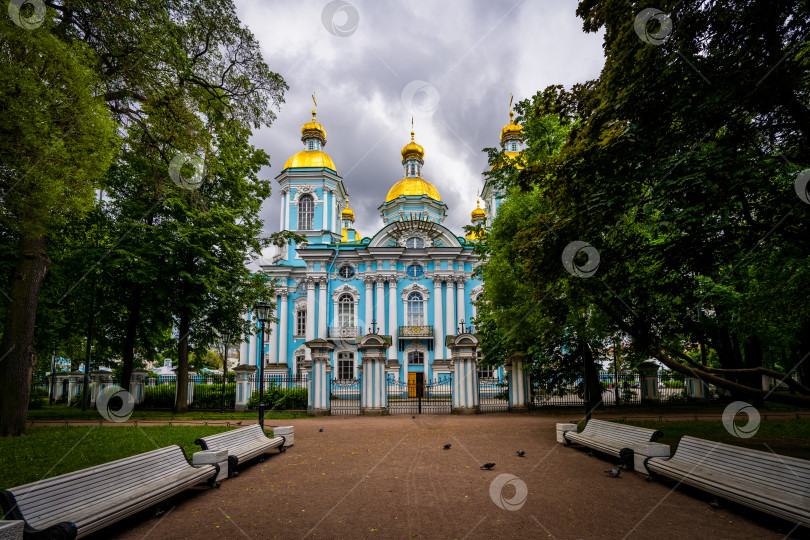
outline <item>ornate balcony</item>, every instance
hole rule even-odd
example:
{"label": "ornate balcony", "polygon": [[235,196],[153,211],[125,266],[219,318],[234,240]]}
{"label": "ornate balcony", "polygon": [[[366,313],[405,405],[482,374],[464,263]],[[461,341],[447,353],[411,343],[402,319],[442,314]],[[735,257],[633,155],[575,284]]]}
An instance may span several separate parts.
{"label": "ornate balcony", "polygon": [[433,337],[433,326],[399,326],[398,337],[415,337],[419,338],[424,337]]}
{"label": "ornate balcony", "polygon": [[349,326],[345,327],[328,327],[328,337],[333,338],[352,338],[363,335],[362,328],[360,327]]}

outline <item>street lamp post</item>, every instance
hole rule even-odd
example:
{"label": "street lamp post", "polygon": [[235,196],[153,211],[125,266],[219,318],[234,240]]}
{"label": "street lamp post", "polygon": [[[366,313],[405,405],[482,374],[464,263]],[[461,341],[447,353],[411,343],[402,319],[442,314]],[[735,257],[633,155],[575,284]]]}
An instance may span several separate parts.
{"label": "street lamp post", "polygon": [[224,335],[225,341],[223,364],[223,376],[221,392],[221,414],[225,414],[225,388],[227,380],[227,372],[228,350],[231,333],[227,330]]}
{"label": "street lamp post", "polygon": [[270,306],[265,302],[261,300],[254,308],[258,322],[260,323],[260,338],[259,371],[259,425],[264,430],[264,413],[263,390],[264,386],[263,382],[264,350],[264,324],[269,320]]}

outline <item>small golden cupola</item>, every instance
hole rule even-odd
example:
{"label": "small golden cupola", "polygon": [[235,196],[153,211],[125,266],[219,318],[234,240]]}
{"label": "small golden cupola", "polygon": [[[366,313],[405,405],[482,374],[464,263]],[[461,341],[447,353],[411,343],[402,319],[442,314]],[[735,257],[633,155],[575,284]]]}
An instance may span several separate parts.
{"label": "small golden cupola", "polygon": [[[480,198],[477,201],[477,207],[472,211],[471,216],[471,220],[473,225],[481,224],[482,228],[485,224],[486,218],[486,213],[484,209],[480,208]],[[465,236],[466,239],[476,241],[480,240],[482,236],[474,231],[472,231]]]}
{"label": "small golden cupola", "polygon": [[514,121],[514,112],[512,108],[512,97],[510,94],[510,112],[509,110],[510,122],[502,128],[500,139],[501,146],[505,151],[507,155],[511,158],[515,157],[522,149],[523,127]]}
{"label": "small golden cupola", "polygon": [[[336,168],[331,158],[322,150],[326,143],[326,133],[323,127],[316,119],[317,111],[313,108],[311,121],[304,124],[301,129],[302,134],[301,139],[305,146],[305,149],[297,153],[288,159],[283,168],[284,169],[294,169],[298,168],[313,169],[328,169],[337,174]],[[313,104],[316,105],[314,95],[313,96]]]}
{"label": "small golden cupola", "polygon": [[387,203],[401,196],[425,196],[437,201],[441,201],[441,197],[433,184],[422,177],[422,167],[424,164],[424,150],[422,146],[415,142],[414,137],[415,134],[412,125],[411,137],[411,141],[404,146],[401,151],[402,160],[402,164],[404,168],[404,178],[392,186],[386,198]]}
{"label": "small golden cupola", "polygon": [[341,211],[342,233],[342,242],[348,242],[359,241],[360,237],[354,227],[355,215],[353,211],[349,206],[349,200],[347,196],[346,203],[346,207]]}

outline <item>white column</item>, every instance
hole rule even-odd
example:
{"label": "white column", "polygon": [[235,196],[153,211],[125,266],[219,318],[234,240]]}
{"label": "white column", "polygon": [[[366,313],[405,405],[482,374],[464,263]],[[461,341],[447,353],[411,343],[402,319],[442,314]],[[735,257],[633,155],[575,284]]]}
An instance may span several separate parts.
{"label": "white column", "polygon": [[279,338],[280,343],[279,350],[279,358],[284,362],[289,364],[287,356],[288,328],[288,294],[286,287],[280,291],[281,301],[279,313],[279,317],[280,321],[279,326]]}
{"label": "white column", "polygon": [[392,345],[389,349],[388,358],[392,360],[397,359],[398,335],[398,319],[397,308],[398,304],[397,300],[399,296],[397,289],[397,280],[395,275],[389,282],[389,309],[388,332],[392,337]]}
{"label": "white column", "polygon": [[[249,336],[242,336],[242,342],[240,343],[239,362],[240,365],[247,365],[248,359],[248,348]],[[250,314],[246,313],[242,315],[243,320],[249,320],[249,315]]]}
{"label": "white column", "polygon": [[319,279],[319,297],[318,306],[319,314],[318,333],[317,337],[325,339],[327,338],[327,315],[328,311],[327,300],[327,279],[323,277]]}
{"label": "white column", "polygon": [[340,233],[341,231],[339,211],[336,195],[336,193],[332,204],[333,214],[333,229],[336,233]]}
{"label": "white column", "polygon": [[281,204],[279,220],[280,220],[280,230],[284,230],[284,215],[286,196],[286,192],[282,189],[281,196]]}
{"label": "white column", "polygon": [[444,334],[442,320],[443,316],[442,305],[442,277],[434,277],[434,297],[433,301],[434,305],[434,351],[436,360],[445,360]]}
{"label": "white column", "polygon": [[324,189],[323,191],[322,214],[322,229],[327,229],[327,220],[328,204],[327,204],[329,192]]}
{"label": "white column", "polygon": [[376,306],[376,316],[377,330],[378,334],[385,334],[385,325],[384,314],[385,310],[384,295],[384,285],[385,279],[382,277],[378,277],[376,284],[376,298],[375,302]]}
{"label": "white column", "polygon": [[365,319],[363,322],[363,328],[362,330],[364,334],[367,332],[373,317],[373,285],[374,281],[372,277],[367,277],[364,279],[365,289]]}
{"label": "white column", "polygon": [[[446,281],[446,304],[447,334],[451,335],[456,333],[457,324],[454,327],[455,298],[454,281],[452,277]],[[445,346],[445,358],[450,358],[450,349]]]}
{"label": "white column", "polygon": [[[307,278],[307,309],[306,332],[305,336],[307,341],[314,339],[316,330],[315,325],[315,280],[311,278]],[[307,348],[307,360],[311,360],[311,352],[309,348]]]}
{"label": "white column", "polygon": [[463,318],[465,321],[465,327],[470,325],[470,321],[466,320],[465,309],[465,301],[466,297],[464,283],[465,285],[465,278],[460,276],[456,278],[457,288],[456,294],[457,306],[457,310],[455,316],[455,323],[457,328]]}
{"label": "white column", "polygon": [[[276,321],[268,326],[270,332],[269,343],[269,364],[278,364],[278,339],[279,325]],[[277,301],[275,312],[276,316],[278,316],[279,310],[279,305]]]}

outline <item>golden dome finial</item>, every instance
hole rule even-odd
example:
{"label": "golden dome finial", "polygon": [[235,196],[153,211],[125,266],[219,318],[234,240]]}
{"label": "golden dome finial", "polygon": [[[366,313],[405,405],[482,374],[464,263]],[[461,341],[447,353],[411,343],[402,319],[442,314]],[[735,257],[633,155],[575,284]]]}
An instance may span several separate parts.
{"label": "golden dome finial", "polygon": [[415,158],[421,161],[424,157],[424,150],[422,146],[415,142],[414,138],[415,134],[413,124],[413,115],[412,118],[412,122],[411,141],[403,147],[401,153],[404,162],[410,158]]}
{"label": "golden dome finial", "polygon": [[326,134],[323,126],[316,121],[316,116],[317,112],[316,110],[317,104],[314,90],[312,96],[313,104],[312,117],[311,121],[303,125],[301,130],[302,134],[302,141],[304,141],[308,138],[314,137],[320,139],[322,145],[325,145],[326,139]]}
{"label": "golden dome finial", "polygon": [[480,197],[477,201],[477,208],[472,211],[471,216],[472,221],[475,222],[481,220],[486,219],[486,211],[480,208]]}
{"label": "golden dome finial", "polygon": [[346,200],[346,207],[342,210],[341,215],[342,219],[346,220],[350,220],[353,222],[355,218],[355,216],[354,211],[349,208],[349,198],[347,195]]}
{"label": "golden dome finial", "polygon": [[510,123],[503,127],[501,135],[501,142],[502,146],[505,145],[506,141],[510,139],[520,139],[522,136],[522,127],[514,122],[513,100],[513,96],[510,92],[510,101],[509,110]]}

